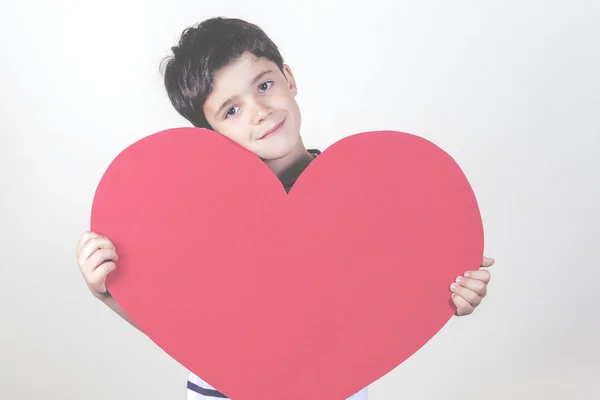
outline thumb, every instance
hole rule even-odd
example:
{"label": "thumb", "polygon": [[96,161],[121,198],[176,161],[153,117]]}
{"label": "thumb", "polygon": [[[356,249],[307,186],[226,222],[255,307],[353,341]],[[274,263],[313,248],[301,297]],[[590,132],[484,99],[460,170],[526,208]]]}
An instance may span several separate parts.
{"label": "thumb", "polygon": [[483,256],[483,258],[482,262],[481,267],[491,267],[493,264],[494,266],[495,261],[493,258],[489,258],[485,256]]}

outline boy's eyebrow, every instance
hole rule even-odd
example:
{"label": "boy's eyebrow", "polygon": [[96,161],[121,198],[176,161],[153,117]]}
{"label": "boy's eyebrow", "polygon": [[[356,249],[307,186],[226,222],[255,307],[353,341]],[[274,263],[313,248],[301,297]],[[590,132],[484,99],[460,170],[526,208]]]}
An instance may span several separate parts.
{"label": "boy's eyebrow", "polygon": [[[230,102],[232,102],[235,96],[233,96],[224,101],[215,114],[215,118],[216,117],[220,114],[221,110],[227,106]],[[254,84],[267,74],[272,72],[273,71],[269,69],[269,70],[264,71],[257,75],[250,83]]]}

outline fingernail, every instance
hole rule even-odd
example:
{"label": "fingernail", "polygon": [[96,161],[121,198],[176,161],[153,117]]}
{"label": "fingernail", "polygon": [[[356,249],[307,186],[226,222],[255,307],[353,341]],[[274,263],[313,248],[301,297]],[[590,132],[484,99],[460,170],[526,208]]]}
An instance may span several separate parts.
{"label": "fingernail", "polygon": [[456,290],[457,286],[456,283],[452,283],[450,287],[452,291]]}
{"label": "fingernail", "polygon": [[457,284],[461,284],[462,280],[462,276],[461,278],[460,276],[456,278],[456,282]]}
{"label": "fingernail", "polygon": [[469,272],[465,272],[464,275],[465,277],[469,277],[470,273]]}

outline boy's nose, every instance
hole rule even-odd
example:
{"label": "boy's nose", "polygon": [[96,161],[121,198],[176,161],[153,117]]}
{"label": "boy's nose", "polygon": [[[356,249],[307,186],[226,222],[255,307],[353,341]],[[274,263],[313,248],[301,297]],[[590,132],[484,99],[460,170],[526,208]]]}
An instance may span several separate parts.
{"label": "boy's nose", "polygon": [[260,103],[256,103],[254,106],[253,113],[253,121],[255,125],[256,125],[262,122],[270,113],[270,109],[269,107],[265,105]]}

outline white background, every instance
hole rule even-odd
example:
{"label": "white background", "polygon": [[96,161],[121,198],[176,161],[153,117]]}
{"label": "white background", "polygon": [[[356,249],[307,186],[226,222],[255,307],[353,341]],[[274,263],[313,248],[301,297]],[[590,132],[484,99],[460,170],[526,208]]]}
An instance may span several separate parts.
{"label": "white background", "polygon": [[0,331],[0,399],[184,399],[187,372],[153,343],[90,295],[78,270],[74,252],[80,233],[88,228],[91,202],[98,180],[116,154],[137,139],[166,128],[190,125],[171,109],[157,67],[186,26],[217,15],[244,18],[261,26],[279,46],[297,79],[306,145],[323,149],[348,134],[388,128],[418,134],[446,149],[464,169],[478,197],[486,230],[486,255],[496,258],[488,297],[473,316],[455,318],[417,354],[371,387],[370,399],[600,399],[600,319],[598,296],[600,245],[600,3],[596,1],[411,1],[319,2],[173,1],[2,1],[0,12],[0,183],[1,314]]}

